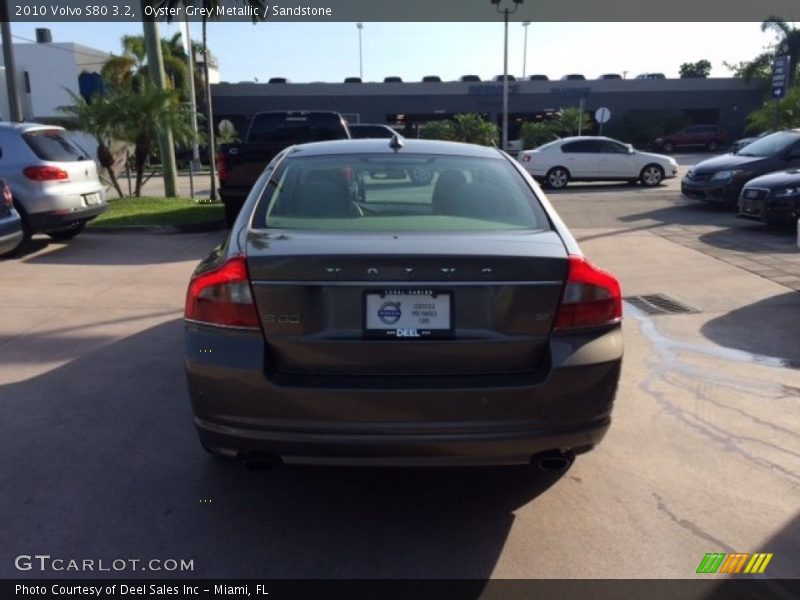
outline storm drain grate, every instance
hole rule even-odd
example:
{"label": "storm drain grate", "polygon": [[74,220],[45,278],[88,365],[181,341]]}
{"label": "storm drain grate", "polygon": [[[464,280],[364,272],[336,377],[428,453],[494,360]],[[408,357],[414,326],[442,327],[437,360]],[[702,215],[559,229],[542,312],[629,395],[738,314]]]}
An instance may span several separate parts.
{"label": "storm drain grate", "polygon": [[698,313],[699,311],[667,296],[663,294],[653,294],[651,295],[645,295],[625,297],[624,300],[639,309],[650,315],[677,314]]}

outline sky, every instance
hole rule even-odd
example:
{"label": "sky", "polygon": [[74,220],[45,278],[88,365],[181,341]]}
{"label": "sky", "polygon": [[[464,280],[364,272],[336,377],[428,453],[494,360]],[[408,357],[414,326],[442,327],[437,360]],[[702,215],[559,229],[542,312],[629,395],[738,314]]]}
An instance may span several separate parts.
{"label": "sky", "polygon": [[[630,78],[645,72],[662,72],[668,77],[677,77],[681,63],[708,59],[712,64],[712,77],[729,77],[731,72],[722,65],[752,59],[776,39],[771,32],[762,32],[758,23],[629,23],[532,23],[528,26],[526,75],[545,74],[555,80],[568,73],[583,73],[589,80],[605,73],[619,73]],[[221,81],[266,81],[271,77],[286,77],[295,82],[338,82],[349,76],[359,76],[359,33],[355,23],[208,22],[208,45],[219,61]],[[397,23],[363,23],[362,38],[363,80],[380,81],[386,76],[400,76],[406,81],[418,81],[425,75],[437,75],[447,82],[466,74],[477,74],[484,80],[503,73],[503,22],[451,23],[395,22]],[[121,52],[120,38],[126,34],[141,34],[141,23],[15,23],[11,24],[15,43],[35,40],[35,27],[50,27],[54,42],[75,42],[106,51]],[[509,74],[522,76],[525,30],[520,22],[509,24]],[[179,31],[176,25],[160,24],[162,38]],[[193,39],[200,39],[200,23],[190,24]]]}

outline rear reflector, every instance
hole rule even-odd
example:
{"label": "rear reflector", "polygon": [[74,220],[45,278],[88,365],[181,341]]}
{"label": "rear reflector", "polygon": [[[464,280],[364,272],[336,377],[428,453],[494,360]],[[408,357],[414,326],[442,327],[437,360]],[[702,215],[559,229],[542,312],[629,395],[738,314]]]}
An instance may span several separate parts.
{"label": "rear reflector", "polygon": [[220,326],[250,329],[260,329],[260,321],[252,296],[245,258],[241,256],[234,256],[216,268],[194,276],[189,284],[185,308],[185,318],[191,321]]}
{"label": "rear reflector", "polygon": [[569,259],[569,272],[562,299],[554,324],[554,329],[561,330],[605,325],[619,322],[622,317],[622,298],[619,282],[613,275],[596,267],[583,257],[571,255]]}
{"label": "rear reflector", "polygon": [[57,167],[47,166],[30,166],[23,169],[23,174],[29,179],[36,181],[65,181],[69,179],[69,174],[63,169]]}

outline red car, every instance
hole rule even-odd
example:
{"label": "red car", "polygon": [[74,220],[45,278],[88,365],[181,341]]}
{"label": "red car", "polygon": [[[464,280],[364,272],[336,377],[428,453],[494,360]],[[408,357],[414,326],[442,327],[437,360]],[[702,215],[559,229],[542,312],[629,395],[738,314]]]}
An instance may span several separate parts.
{"label": "red car", "polygon": [[657,138],[654,140],[657,147],[666,152],[672,152],[675,148],[685,147],[704,148],[712,152],[716,150],[725,143],[725,134],[719,127],[712,125],[694,125],[685,128],[677,132]]}

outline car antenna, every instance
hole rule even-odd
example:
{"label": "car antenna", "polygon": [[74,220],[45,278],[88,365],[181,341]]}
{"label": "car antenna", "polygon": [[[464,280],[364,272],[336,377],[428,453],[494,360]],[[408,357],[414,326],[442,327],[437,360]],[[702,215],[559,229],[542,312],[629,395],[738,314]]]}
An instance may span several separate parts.
{"label": "car antenna", "polygon": [[396,152],[401,149],[404,145],[403,141],[403,137],[399,134],[395,133],[392,137],[390,141],[389,146]]}

